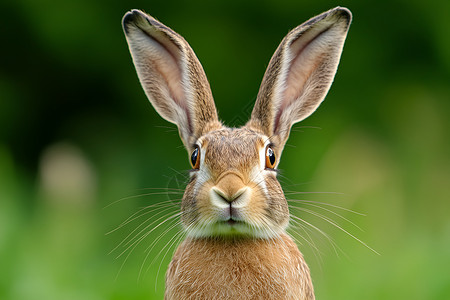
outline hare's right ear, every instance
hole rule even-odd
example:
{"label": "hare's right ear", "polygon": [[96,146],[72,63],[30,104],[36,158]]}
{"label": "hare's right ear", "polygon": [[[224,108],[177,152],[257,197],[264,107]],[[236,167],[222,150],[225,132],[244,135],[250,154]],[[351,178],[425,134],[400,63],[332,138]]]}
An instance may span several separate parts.
{"label": "hare's right ear", "polygon": [[345,8],[337,7],[313,18],[294,29],[284,38],[272,58],[264,76],[250,120],[247,126],[262,132],[271,138],[271,141],[282,149],[289,135],[289,131],[293,124],[302,120],[312,114],[322,101],[327,93],[335,75],[345,39],[351,20],[351,12]]}
{"label": "hare's right ear", "polygon": [[195,54],[189,45],[180,35],[148,15],[138,10],[133,10],[125,14],[122,21],[125,34],[141,85],[150,101],[156,110],[165,120],[177,124],[182,141],[189,150],[197,138],[207,131],[219,126],[217,114],[209,84],[203,69]]}

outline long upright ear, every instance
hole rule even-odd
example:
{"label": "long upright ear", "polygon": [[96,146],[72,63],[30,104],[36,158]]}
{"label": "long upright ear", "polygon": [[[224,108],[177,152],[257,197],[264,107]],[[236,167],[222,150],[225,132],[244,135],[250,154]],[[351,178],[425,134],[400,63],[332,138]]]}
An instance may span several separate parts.
{"label": "long upright ear", "polygon": [[156,110],[165,120],[177,124],[182,141],[189,150],[195,140],[211,127],[220,126],[210,87],[203,69],[194,52],[184,38],[152,17],[138,10],[132,10],[124,15],[122,22],[124,31],[140,82],[148,98]]}
{"label": "long upright ear", "polygon": [[311,19],[289,32],[283,40],[272,57],[263,79],[248,126],[260,131],[269,136],[274,143],[283,147],[289,135],[290,130],[293,124],[304,119],[314,112],[325,97],[332,83],[339,61],[352,16],[350,11],[345,8],[337,7]]}

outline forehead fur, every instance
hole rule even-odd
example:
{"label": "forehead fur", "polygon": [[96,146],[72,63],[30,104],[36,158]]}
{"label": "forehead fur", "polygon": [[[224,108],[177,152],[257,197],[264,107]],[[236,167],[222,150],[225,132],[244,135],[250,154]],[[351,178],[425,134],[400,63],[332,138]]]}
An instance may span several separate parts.
{"label": "forehead fur", "polygon": [[259,150],[264,146],[265,140],[264,136],[254,131],[247,128],[222,128],[222,129],[211,132],[204,136],[200,139],[202,146],[205,150],[205,164],[210,170],[213,176],[217,178],[222,173],[228,170],[238,172],[245,177],[252,167],[259,164]]}

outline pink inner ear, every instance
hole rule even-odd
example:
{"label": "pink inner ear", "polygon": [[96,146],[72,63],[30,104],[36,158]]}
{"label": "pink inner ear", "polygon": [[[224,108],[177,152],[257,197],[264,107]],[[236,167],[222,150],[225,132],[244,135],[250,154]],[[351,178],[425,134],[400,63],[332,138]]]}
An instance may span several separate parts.
{"label": "pink inner ear", "polygon": [[158,113],[166,120],[177,125],[182,139],[185,145],[190,148],[193,139],[205,130],[206,124],[211,122],[216,126],[220,126],[210,88],[202,67],[190,46],[181,36],[168,27],[142,12],[134,9],[124,17],[123,24],[125,33],[140,82],[149,100]]}
{"label": "pink inner ear", "polygon": [[284,107],[290,104],[301,96],[304,90],[309,87],[306,83],[311,76],[314,70],[316,70],[323,60],[323,57],[328,47],[324,34],[328,31],[330,27],[320,30],[312,29],[304,34],[302,35],[302,39],[298,38],[290,45],[290,51],[293,56],[290,67],[287,73],[286,84],[286,88],[284,94]]}
{"label": "pink inner ear", "polygon": [[[185,115],[189,132],[192,132],[191,117],[187,105],[186,93],[183,84],[183,67],[182,65],[183,59],[181,50],[179,46],[162,32],[156,30],[152,26],[143,31],[139,31],[143,35],[141,39],[145,39],[144,47],[140,48],[142,56],[148,60],[144,65],[153,69],[147,71],[146,81],[148,81],[147,86],[154,90],[159,90],[175,102],[171,105],[177,106],[182,109]],[[156,102],[162,101],[158,107],[165,107],[171,103],[164,103],[164,99],[155,99]],[[173,112],[180,111],[171,109]]]}
{"label": "pink inner ear", "polygon": [[182,84],[182,69],[180,65],[181,59],[181,52],[177,45],[174,44],[169,38],[159,31],[153,30],[152,35],[146,34],[152,42],[151,44],[155,47],[156,52],[154,56],[148,56],[153,57],[153,61],[162,77],[163,77],[167,85],[170,94],[175,102],[181,107],[186,108],[185,105],[184,92]]}
{"label": "pink inner ear", "polygon": [[331,27],[325,28],[312,28],[295,39],[286,48],[286,57],[283,63],[286,68],[284,75],[284,81],[280,87],[284,90],[281,95],[281,102],[278,108],[275,118],[274,128],[276,132],[282,124],[280,124],[282,115],[290,115],[292,124],[308,116],[319,104],[313,99],[301,99],[303,95],[309,93],[308,89],[312,89],[321,84],[319,78],[315,78],[316,82],[311,82],[313,72],[317,70],[322,63],[328,47],[327,39],[325,34]]}

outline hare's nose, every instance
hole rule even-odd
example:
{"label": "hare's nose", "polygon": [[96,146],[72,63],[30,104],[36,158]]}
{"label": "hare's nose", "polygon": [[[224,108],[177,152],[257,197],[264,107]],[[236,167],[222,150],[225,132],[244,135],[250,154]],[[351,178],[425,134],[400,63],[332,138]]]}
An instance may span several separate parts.
{"label": "hare's nose", "polygon": [[216,194],[226,202],[230,203],[238,199],[248,189],[244,183],[241,177],[234,173],[229,173],[224,176],[223,175],[214,187],[212,187],[212,191]]}

